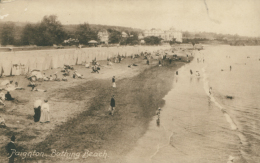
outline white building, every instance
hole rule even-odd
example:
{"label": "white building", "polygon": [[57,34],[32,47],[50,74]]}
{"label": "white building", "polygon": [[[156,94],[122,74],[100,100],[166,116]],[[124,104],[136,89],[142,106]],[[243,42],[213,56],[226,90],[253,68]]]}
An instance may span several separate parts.
{"label": "white building", "polygon": [[177,31],[173,28],[172,28],[169,30],[165,30],[165,31],[158,29],[152,28],[154,29],[148,30],[147,29],[144,33],[145,38],[146,37],[150,36],[154,36],[162,38],[165,41],[170,41],[174,38],[177,40],[175,41],[182,42],[182,33],[179,31]]}
{"label": "white building", "polygon": [[162,37],[164,33],[165,32],[159,29],[152,28],[151,30],[147,30],[144,32],[144,36],[146,37],[151,36]]}
{"label": "white building", "polygon": [[105,30],[103,31],[98,32],[98,37],[100,40],[100,42],[102,42],[106,44],[108,44],[109,39],[109,35],[107,31]]}
{"label": "white building", "polygon": [[139,34],[138,37],[139,40],[145,39],[144,38],[143,34]]}
{"label": "white building", "polygon": [[128,37],[128,34],[126,32],[122,32],[122,37],[124,38]]}

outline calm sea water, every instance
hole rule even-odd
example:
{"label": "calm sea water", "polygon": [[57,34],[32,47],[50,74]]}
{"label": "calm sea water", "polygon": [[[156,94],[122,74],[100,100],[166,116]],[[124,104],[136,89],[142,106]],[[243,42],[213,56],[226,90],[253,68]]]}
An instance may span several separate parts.
{"label": "calm sea water", "polygon": [[[138,142],[134,150],[130,152],[126,158],[127,162],[131,162],[190,163],[226,163],[231,157],[235,163],[260,163],[260,59],[260,47],[242,47],[220,46],[206,46],[205,50],[193,52],[194,59],[191,63],[184,66],[179,70],[179,75],[177,75],[173,85],[173,89],[164,97],[166,103],[161,112],[160,121],[160,125],[156,125],[156,116],[151,122],[149,128],[145,134]],[[210,95],[209,91],[209,87],[213,87]],[[197,70],[200,76],[195,75]],[[189,74],[192,69],[193,75]]]}

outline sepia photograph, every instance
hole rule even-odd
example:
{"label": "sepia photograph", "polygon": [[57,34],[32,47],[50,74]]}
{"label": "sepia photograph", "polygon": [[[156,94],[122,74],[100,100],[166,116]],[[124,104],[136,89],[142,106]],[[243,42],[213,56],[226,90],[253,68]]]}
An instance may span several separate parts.
{"label": "sepia photograph", "polygon": [[260,0],[0,0],[0,163],[260,163]]}

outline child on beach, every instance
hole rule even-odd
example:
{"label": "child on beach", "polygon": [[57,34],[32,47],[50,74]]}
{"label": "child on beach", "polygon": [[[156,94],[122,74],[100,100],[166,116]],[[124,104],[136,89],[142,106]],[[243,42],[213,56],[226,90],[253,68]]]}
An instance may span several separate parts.
{"label": "child on beach", "polygon": [[32,90],[31,91],[46,92],[48,91],[46,90],[45,90],[34,88],[37,86],[32,86]]}
{"label": "child on beach", "polygon": [[77,78],[75,77],[82,79],[83,79],[83,75],[82,75],[78,73],[77,74],[77,70],[75,70],[73,76],[73,78]]}
{"label": "child on beach", "polygon": [[0,125],[2,125],[6,127],[5,121],[4,118],[3,119],[0,115]]}
{"label": "child on beach", "polygon": [[112,78],[112,87],[116,88],[115,77],[114,75]]}
{"label": "child on beach", "polygon": [[60,81],[60,80],[57,75],[57,71],[55,74],[54,72],[55,79],[54,77],[54,81]]}
{"label": "child on beach", "polygon": [[65,75],[62,79],[62,81],[68,81]]}
{"label": "child on beach", "polygon": [[15,90],[24,90],[24,88],[18,86],[18,82],[15,82]]}
{"label": "child on beach", "polygon": [[43,79],[44,81],[48,81],[50,79],[44,75],[46,74],[44,73],[43,73]]}
{"label": "child on beach", "polygon": [[52,75],[51,74],[49,80],[52,81],[53,79]]}

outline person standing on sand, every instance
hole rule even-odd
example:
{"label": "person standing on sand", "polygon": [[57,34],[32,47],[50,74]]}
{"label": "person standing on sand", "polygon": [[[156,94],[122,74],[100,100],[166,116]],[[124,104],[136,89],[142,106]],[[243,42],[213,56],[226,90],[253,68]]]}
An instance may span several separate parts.
{"label": "person standing on sand", "polygon": [[41,114],[41,109],[42,101],[40,100],[36,100],[34,103],[34,110],[35,114],[34,117],[34,121],[37,122],[40,120]]}
{"label": "person standing on sand", "polygon": [[3,91],[0,89],[0,104],[4,106],[6,105],[4,103],[5,99],[5,94],[1,92]]}
{"label": "person standing on sand", "polygon": [[46,122],[50,122],[50,118],[49,111],[50,113],[49,109],[49,105],[48,102],[47,104],[48,100],[44,100],[44,104],[42,104],[41,109],[41,113],[40,122],[42,123]]}
{"label": "person standing on sand", "polygon": [[176,75],[178,75],[178,71],[176,71]]}
{"label": "person standing on sand", "polygon": [[230,64],[230,72],[232,70],[232,66]]}
{"label": "person standing on sand", "polygon": [[15,138],[14,134],[11,138],[11,142],[8,143],[6,147],[5,147],[8,154],[9,163],[14,163],[14,159],[16,155],[12,152],[15,152],[16,151],[16,147],[14,143],[15,142]]}
{"label": "person standing on sand", "polygon": [[161,64],[161,60],[159,60],[159,66],[163,66]]}
{"label": "person standing on sand", "polygon": [[115,104],[114,95],[112,95],[111,102],[110,101],[110,106],[111,108],[110,109],[111,113],[109,114],[113,115],[115,110]]}
{"label": "person standing on sand", "polygon": [[233,163],[234,159],[234,157],[233,156],[229,156],[228,162],[226,163]]}
{"label": "person standing on sand", "polygon": [[4,118],[3,119],[0,115],[0,126],[4,125],[2,126],[6,127],[5,121]]}
{"label": "person standing on sand", "polygon": [[212,87],[210,87],[209,92],[210,96],[212,92]]}
{"label": "person standing on sand", "polygon": [[116,76],[113,76],[112,81],[112,87],[116,88],[115,77]]}
{"label": "person standing on sand", "polygon": [[156,113],[156,114],[158,117],[159,120],[160,118],[160,114],[161,108],[159,107]]}
{"label": "person standing on sand", "polygon": [[193,73],[191,69],[190,68],[190,73],[192,76]]}

